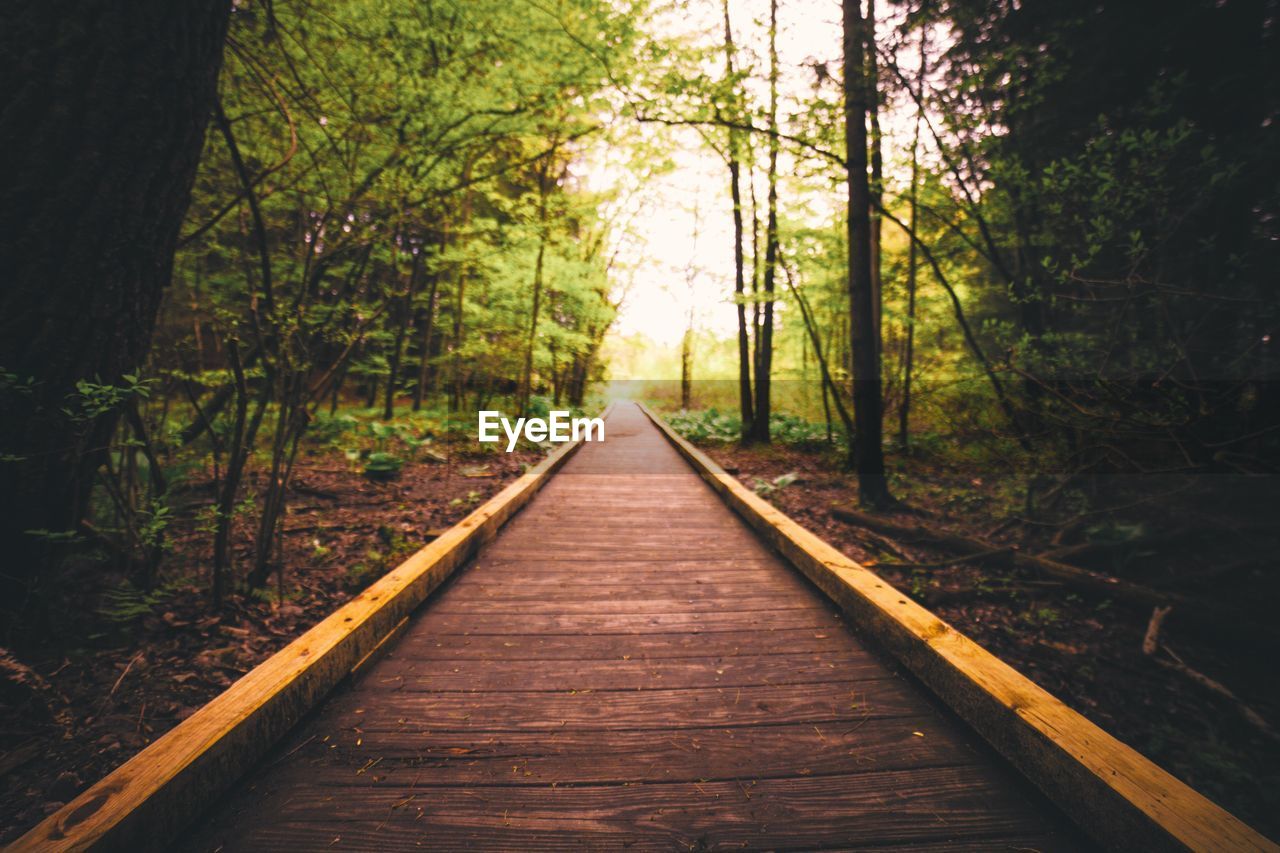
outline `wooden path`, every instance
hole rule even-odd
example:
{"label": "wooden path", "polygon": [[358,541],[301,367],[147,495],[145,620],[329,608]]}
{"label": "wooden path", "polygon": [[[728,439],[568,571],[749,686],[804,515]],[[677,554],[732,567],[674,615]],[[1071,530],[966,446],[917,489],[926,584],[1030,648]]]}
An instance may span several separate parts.
{"label": "wooden path", "polygon": [[1076,849],[1083,844],[1055,811],[907,678],[861,645],[825,598],[771,552],[696,474],[637,408],[623,404],[608,418],[606,442],[585,445],[481,555],[423,607],[390,652],[317,710],[182,842],[190,850],[451,849],[672,849],[807,848],[1018,850]]}

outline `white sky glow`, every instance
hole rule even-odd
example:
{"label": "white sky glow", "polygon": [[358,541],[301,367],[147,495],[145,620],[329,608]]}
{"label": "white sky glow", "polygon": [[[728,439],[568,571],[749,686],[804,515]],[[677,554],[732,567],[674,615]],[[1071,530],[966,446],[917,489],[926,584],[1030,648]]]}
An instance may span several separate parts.
{"label": "white sky glow", "polygon": [[[736,334],[736,314],[731,299],[733,288],[733,229],[727,165],[693,128],[633,124],[615,132],[612,150],[605,144],[587,154],[586,182],[594,189],[618,191],[620,198],[614,205],[615,278],[626,295],[612,335],[643,336],[664,347],[679,341],[691,310],[696,327],[721,338]],[[840,4],[831,0],[782,0],[779,5],[780,113],[785,133],[788,116],[813,94],[813,62],[826,62],[831,74],[838,74],[841,47]],[[730,0],[740,70],[751,70],[746,84],[757,108],[767,104],[767,46],[768,0]],[[723,35],[722,0],[697,0],[658,21],[662,33],[689,36],[701,45],[720,46]],[[782,217],[828,218],[843,202],[843,187],[805,194],[806,214],[801,212],[785,184],[799,165],[784,143],[780,164]],[[658,140],[669,152],[670,170],[652,177],[636,176],[615,150],[632,139]],[[909,145],[913,108],[894,104],[881,115],[885,131],[886,169],[890,171],[894,148]],[[764,143],[760,143],[756,179],[759,204],[764,206]],[[743,192],[747,218],[746,253],[750,276],[750,203],[744,168]],[[903,56],[902,67],[913,67],[915,56]],[[801,167],[811,172],[817,160]],[[881,21],[880,33],[890,25]]]}

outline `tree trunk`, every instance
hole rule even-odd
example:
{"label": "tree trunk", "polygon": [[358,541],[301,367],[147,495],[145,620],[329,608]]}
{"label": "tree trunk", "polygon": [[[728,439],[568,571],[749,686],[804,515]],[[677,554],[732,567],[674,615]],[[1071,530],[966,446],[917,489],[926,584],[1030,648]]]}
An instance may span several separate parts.
{"label": "tree trunk", "polygon": [[543,286],[543,278],[545,254],[547,239],[547,197],[550,190],[549,185],[551,164],[549,159],[555,155],[555,146],[544,159],[538,174],[539,198],[539,220],[538,245],[535,263],[531,311],[517,402],[517,414],[521,416],[528,414],[528,409],[532,388],[533,359],[537,341],[537,333]]}
{"label": "tree trunk", "polygon": [[[450,406],[453,411],[460,411],[464,402],[465,382],[461,349],[463,341],[465,293],[468,264],[464,257],[458,264],[455,276],[454,310],[452,336],[453,364]],[[467,239],[471,213],[472,195],[470,187],[472,161],[469,155],[463,170],[462,181],[464,185],[458,239],[464,246]]]}
{"label": "tree trunk", "polygon": [[855,437],[851,450],[851,461],[859,481],[860,500],[865,504],[880,506],[892,503],[885,475],[882,445],[882,408],[879,351],[876,340],[871,255],[866,117],[867,111],[863,48],[865,43],[864,25],[859,0],[843,0],[843,27],[846,165],[848,170],[848,288],[850,303],[850,332],[853,368],[853,390]]}
{"label": "tree trunk", "polygon": [[880,350],[883,361],[883,337],[882,324],[883,302],[882,269],[882,218],[879,212],[881,208],[883,195],[883,171],[882,136],[879,115],[880,100],[878,55],[876,49],[876,0],[867,0],[867,13],[865,25],[868,101],[870,132],[870,165],[871,169],[870,188],[871,205],[870,212],[870,247],[873,307],[876,346]]}
{"label": "tree trunk", "polygon": [[236,384],[234,417],[226,473],[219,486],[216,508],[211,589],[214,609],[221,607],[232,568],[230,540],[236,500],[246,464],[251,453],[271,394],[272,378],[268,375],[260,391],[252,418],[248,419],[249,391],[239,353],[239,342],[230,341],[228,354]]}
{"label": "tree trunk", "polygon": [[[430,361],[432,357],[433,336],[440,277],[436,271],[430,274],[430,282],[426,307],[423,312],[421,324],[421,351],[418,374],[413,401],[413,411],[420,411],[427,388],[434,385]],[[418,250],[425,253],[425,245]]]}
{"label": "tree trunk", "polygon": [[420,249],[418,253],[413,257],[411,273],[405,294],[401,302],[399,316],[395,318],[397,326],[392,350],[390,354],[384,400],[383,421],[391,421],[394,416],[395,394],[403,356],[405,340],[414,315],[413,304],[421,274],[422,253]]}
{"label": "tree trunk", "polygon": [[9,177],[0,186],[0,266],[5,276],[0,298],[0,451],[0,546],[7,567],[0,588],[5,621],[23,607],[31,583],[54,557],[45,539],[26,532],[73,530],[86,510],[91,482],[120,411],[92,418],[69,417],[63,412],[80,381],[117,385],[145,360],[162,292],[169,281],[179,228],[186,210],[212,104],[231,7],[230,0],[195,0],[186,4],[143,2],[108,6],[91,2],[6,4],[0,14],[0,78],[8,82],[0,96],[0,158]]}
{"label": "tree trunk", "polygon": [[[906,333],[903,357],[903,383],[902,400],[899,412],[899,444],[905,451],[909,446],[909,420],[914,352],[918,263],[916,241],[909,238],[907,278],[907,290],[908,300],[906,322]],[[921,26],[920,63],[918,74],[917,107],[911,152],[911,173],[909,193],[909,225],[912,235],[916,234],[918,224],[917,211],[919,176],[919,148],[920,128],[923,115],[923,89],[926,76],[927,60],[927,27]]]}
{"label": "tree trunk", "polygon": [[693,312],[691,308],[689,318],[681,343],[681,410],[687,411],[691,408],[692,388],[693,354],[693,337],[694,333],[693,318]]}
{"label": "tree trunk", "polygon": [[537,341],[537,333],[543,286],[543,274],[545,250],[545,236],[540,237],[536,258],[529,326],[527,336],[517,409],[519,415],[527,415],[531,396],[532,388],[533,359]]}
{"label": "tree trunk", "polygon": [[769,128],[767,209],[763,279],[763,304],[756,346],[755,415],[751,432],[752,441],[763,443],[770,443],[771,385],[774,297],[778,257],[777,184],[777,165],[779,150],[777,133],[778,63],[776,44],[777,22],[777,2],[773,0],[770,5],[769,46],[770,72]]}
{"label": "tree trunk", "polygon": [[[752,395],[750,342],[746,316],[745,293],[745,262],[743,246],[744,232],[741,186],[741,165],[738,156],[738,134],[734,129],[729,129],[729,165],[734,237],[735,299],[738,330],[738,370],[741,429],[741,437],[745,442],[749,438],[754,415]],[[734,47],[728,1],[724,0],[724,39],[726,74],[731,80],[735,72],[733,63]]]}

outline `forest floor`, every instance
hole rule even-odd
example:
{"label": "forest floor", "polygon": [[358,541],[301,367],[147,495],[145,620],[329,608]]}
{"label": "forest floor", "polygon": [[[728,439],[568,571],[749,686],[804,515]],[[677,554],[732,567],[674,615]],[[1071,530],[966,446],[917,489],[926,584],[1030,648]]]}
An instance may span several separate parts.
{"label": "forest floor", "polygon": [[[539,451],[520,450],[510,454],[455,455],[449,463],[432,460],[407,463],[395,481],[372,482],[339,450],[329,447],[305,451],[295,470],[284,539],[283,600],[275,576],[266,590],[233,593],[218,614],[210,610],[208,574],[212,538],[201,522],[214,494],[210,477],[188,477],[169,531],[171,546],[155,591],[142,594],[96,564],[82,566],[79,578],[63,585],[69,594],[55,605],[56,639],[36,649],[23,649],[20,660],[0,654],[0,666],[8,677],[0,697],[0,846],[5,845],[180,722],[243,675],[429,541],[433,532],[455,523],[542,457]],[[248,517],[236,520],[236,564],[243,567],[252,560],[253,536]]]}
{"label": "forest floor", "polygon": [[[1173,612],[1158,639],[1167,652],[1228,687],[1239,701],[1230,701],[1144,655],[1143,644],[1152,609],[1085,594],[1025,573],[980,562],[956,562],[956,554],[869,531],[832,517],[832,505],[852,506],[857,484],[827,451],[782,445],[747,447],[715,441],[696,442],[726,469],[800,523],[874,571],[1096,723],[1273,838],[1280,838],[1280,743],[1244,719],[1242,702],[1266,720],[1280,724],[1280,686],[1275,678],[1273,651],[1187,629]],[[1240,519],[1231,502],[1189,498],[1201,515],[1188,517],[1185,503],[1169,509],[1184,524],[1163,543],[1145,537],[1120,560],[1113,551],[1108,564],[1092,568],[1154,585],[1153,573],[1176,576],[1186,594],[1229,601],[1233,605],[1260,604],[1258,618],[1266,618],[1265,602],[1276,600],[1275,537],[1215,526],[1214,511]],[[893,458],[891,481],[904,507],[885,518],[963,534],[1038,555],[1068,543],[1057,528],[1029,524],[1010,513],[1005,484],[980,474],[974,467],[900,455]],[[1253,508],[1264,529],[1268,499]],[[1196,586],[1201,575],[1212,580]]]}

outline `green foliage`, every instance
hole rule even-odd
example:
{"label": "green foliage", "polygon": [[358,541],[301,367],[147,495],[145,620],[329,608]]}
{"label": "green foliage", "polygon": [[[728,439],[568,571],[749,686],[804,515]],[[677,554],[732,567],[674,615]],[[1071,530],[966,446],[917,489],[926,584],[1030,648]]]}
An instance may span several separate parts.
{"label": "green foliage", "polygon": [[137,531],[140,542],[144,547],[152,548],[157,547],[168,548],[172,546],[164,536],[172,521],[172,513],[171,508],[159,499],[153,499],[147,508],[140,510],[137,515]]}
{"label": "green foliage", "polygon": [[403,467],[404,461],[398,457],[386,452],[372,452],[366,459],[362,472],[364,476],[372,480],[385,481],[398,477]]}
{"label": "green foliage", "polygon": [[11,394],[26,397],[30,397],[34,392],[36,381],[35,376],[21,376],[0,366],[0,394]]}
{"label": "green foliage", "polygon": [[[741,418],[736,414],[722,412],[715,408],[697,411],[681,411],[665,413],[664,418],[680,435],[694,442],[725,443],[735,442],[741,439]],[[813,450],[834,447],[832,443],[827,441],[826,426],[792,414],[776,412],[770,418],[772,439],[778,443]],[[833,441],[839,438],[833,432]]]}
{"label": "green foliage", "polygon": [[76,383],[76,393],[70,396],[62,412],[70,419],[76,421],[90,421],[120,409],[124,404],[133,399],[145,400],[149,398],[154,381],[141,379],[137,374],[128,374],[123,377],[123,383],[119,386],[86,380],[81,380]]}
{"label": "green foliage", "polygon": [[1040,628],[1049,627],[1059,622],[1061,618],[1060,610],[1046,605],[1033,608],[1023,613],[1022,618],[1028,625]]}
{"label": "green foliage", "polygon": [[65,544],[79,541],[80,537],[78,532],[73,530],[61,531],[52,531],[45,529],[32,529],[24,531],[25,535],[53,544]]}
{"label": "green foliage", "polygon": [[795,472],[790,472],[767,481],[757,478],[754,479],[753,486],[754,491],[762,497],[767,498],[778,491],[799,481],[799,475]]}
{"label": "green foliage", "polygon": [[334,414],[323,412],[314,417],[309,428],[309,437],[312,442],[322,445],[337,445],[344,441],[348,436],[358,433],[362,427],[362,422],[348,411],[341,411]]}
{"label": "green foliage", "polygon": [[699,412],[677,412],[666,414],[665,418],[670,426],[679,434],[696,443],[711,442],[728,443],[741,439],[741,418],[733,414],[723,413],[713,408]]}
{"label": "green foliage", "polygon": [[110,623],[123,626],[131,624],[144,617],[152,615],[174,597],[180,588],[186,584],[185,580],[173,580],[150,591],[140,589],[127,579],[114,586],[107,588],[102,594],[97,611],[98,615]]}
{"label": "green foliage", "polygon": [[784,413],[773,413],[770,419],[771,438],[776,442],[812,450],[832,447],[834,443],[843,444],[843,434],[838,429],[832,432],[832,441],[828,442],[825,424],[815,423],[801,417]]}

